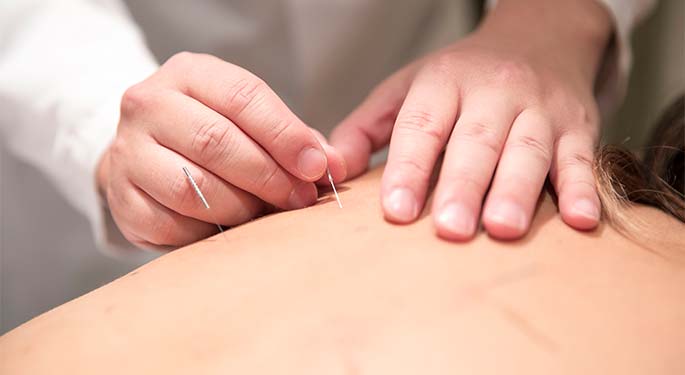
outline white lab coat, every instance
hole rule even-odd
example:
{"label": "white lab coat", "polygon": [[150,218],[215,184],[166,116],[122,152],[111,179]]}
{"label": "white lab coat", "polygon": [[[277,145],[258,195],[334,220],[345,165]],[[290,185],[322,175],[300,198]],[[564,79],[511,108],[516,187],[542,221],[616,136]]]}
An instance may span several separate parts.
{"label": "white lab coat", "polygon": [[[97,242],[103,250],[118,254],[132,253],[136,251],[122,238],[96,194],[94,172],[97,161],[115,134],[120,98],[126,88],[150,75],[165,59],[182,50],[209,53],[249,69],[267,81],[304,121],[326,133],[377,83],[395,70],[419,55],[453,41],[473,28],[479,9],[478,1],[438,0],[298,0],[258,1],[252,0],[194,1],[132,0],[126,4],[117,0],[3,0],[0,5],[0,133],[5,146],[20,159],[27,162],[46,174],[68,201],[89,219]],[[599,81],[599,104],[605,109],[622,97],[630,64],[629,37],[633,25],[648,12],[656,0],[598,0],[607,6],[615,22],[616,37],[615,50],[607,54],[605,75]]]}

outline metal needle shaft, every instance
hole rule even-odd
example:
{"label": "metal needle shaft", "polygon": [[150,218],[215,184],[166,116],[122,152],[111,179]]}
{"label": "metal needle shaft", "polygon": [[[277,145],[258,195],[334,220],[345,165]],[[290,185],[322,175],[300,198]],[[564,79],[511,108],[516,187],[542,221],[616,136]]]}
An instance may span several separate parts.
{"label": "metal needle shaft", "polygon": [[[207,210],[211,209],[208,203],[191,174],[189,170],[184,166],[182,168],[194,190],[200,199]],[[218,229],[222,233],[224,232],[223,229],[214,215],[211,211],[209,212],[212,216]]]}
{"label": "metal needle shaft", "polygon": [[328,177],[328,178],[332,188],[338,204],[341,209],[343,208],[340,198],[334,183],[331,173],[329,168],[326,169]]}

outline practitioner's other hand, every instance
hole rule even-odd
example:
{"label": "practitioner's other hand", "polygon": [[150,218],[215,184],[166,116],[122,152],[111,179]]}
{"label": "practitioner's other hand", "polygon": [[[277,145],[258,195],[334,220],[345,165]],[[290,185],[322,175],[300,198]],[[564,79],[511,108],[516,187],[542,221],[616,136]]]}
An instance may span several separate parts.
{"label": "practitioner's other hand", "polygon": [[[161,248],[181,246],[208,236],[216,231],[215,220],[224,225],[230,226],[245,222],[259,215],[270,205],[283,209],[297,209],[313,204],[317,198],[315,182],[323,177],[328,163],[336,180],[343,180],[346,173],[342,156],[330,146],[320,143],[318,136],[295,115],[263,81],[244,69],[208,55],[181,53],[171,58],[151,77],[127,90],[122,99],[120,120],[116,137],[97,168],[98,185],[117,224],[125,237],[135,245],[145,248]],[[186,166],[210,204],[210,211],[203,206],[182,170]]]}
{"label": "practitioner's other hand", "polygon": [[445,152],[433,203],[433,217],[439,236],[453,240],[466,240],[473,236],[478,226],[484,198],[488,191],[482,212],[482,221],[489,234],[502,240],[522,237],[528,230],[541,189],[549,172],[558,196],[561,215],[566,223],[578,229],[590,229],[596,226],[600,217],[600,205],[592,173],[593,154],[598,137],[598,110],[593,94],[593,84],[610,32],[608,14],[596,1],[500,0],[479,29],[465,39],[409,65],[380,84],[361,105],[342,122],[332,134],[331,142],[346,158],[349,176],[361,173],[367,166],[369,154],[391,142],[381,190],[383,211],[388,221],[408,223],[417,219],[425,203],[430,176],[441,152]]}

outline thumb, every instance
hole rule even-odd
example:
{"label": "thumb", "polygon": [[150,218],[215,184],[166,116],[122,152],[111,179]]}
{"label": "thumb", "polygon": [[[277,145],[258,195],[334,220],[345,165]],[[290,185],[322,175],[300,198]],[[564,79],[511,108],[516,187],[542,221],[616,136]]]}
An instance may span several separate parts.
{"label": "thumb", "polygon": [[334,129],[330,138],[330,144],[340,152],[347,165],[347,178],[354,177],[364,172],[368,167],[369,160],[372,153],[382,148],[388,144],[396,118],[406,95],[416,70],[416,66],[412,65],[399,71],[376,87],[367,98]]}

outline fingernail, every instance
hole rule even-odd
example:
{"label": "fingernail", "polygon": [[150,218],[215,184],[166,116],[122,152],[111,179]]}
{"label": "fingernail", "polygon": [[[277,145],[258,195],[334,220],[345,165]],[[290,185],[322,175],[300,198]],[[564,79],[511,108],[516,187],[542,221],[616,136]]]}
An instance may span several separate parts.
{"label": "fingernail", "polygon": [[[347,167],[346,162],[343,156],[340,151],[332,146],[328,145],[323,145],[326,154],[332,157],[328,160],[328,166],[332,173],[337,172],[337,175],[333,175],[334,180],[337,184],[337,182],[344,181],[347,177]],[[333,168],[335,167],[331,165],[336,161],[334,160],[338,160],[338,168]]]}
{"label": "fingernail", "polygon": [[527,220],[524,212],[519,205],[505,201],[497,204],[488,211],[488,220],[502,225],[516,229],[520,231],[525,231]]}
{"label": "fingernail", "polygon": [[468,238],[475,232],[475,220],[471,211],[466,208],[463,204],[451,203],[443,207],[436,219],[436,223],[440,229],[446,230],[450,234],[460,238]]}
{"label": "fingernail", "polygon": [[414,195],[408,188],[396,188],[384,199],[383,204],[386,218],[400,222],[408,222],[414,220],[418,214],[418,205]]}
{"label": "fingernail", "polygon": [[298,164],[298,169],[305,178],[312,180],[316,179],[322,176],[325,171],[327,161],[324,153],[316,148],[305,148],[299,155]]}
{"label": "fingernail", "polygon": [[589,219],[596,220],[600,220],[600,213],[599,209],[596,204],[591,201],[587,199],[580,199],[574,203],[573,207],[573,211],[579,215]]}
{"label": "fingernail", "polygon": [[316,202],[317,196],[317,191],[315,186],[311,183],[303,183],[298,185],[292,190],[290,194],[288,203],[290,209],[297,209],[306,207],[311,205]]}

